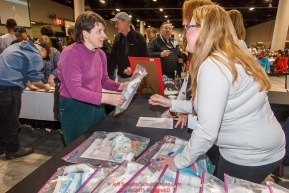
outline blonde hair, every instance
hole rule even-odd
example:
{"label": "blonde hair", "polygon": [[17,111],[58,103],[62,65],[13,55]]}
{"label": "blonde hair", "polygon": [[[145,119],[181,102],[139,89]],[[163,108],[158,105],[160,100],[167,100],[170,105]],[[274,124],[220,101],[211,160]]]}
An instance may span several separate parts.
{"label": "blonde hair", "polygon": [[[53,49],[51,40],[48,36],[44,35],[39,38],[39,42],[42,43],[42,42],[47,44],[49,47],[49,53],[48,54],[51,58],[53,50]],[[55,47],[54,49],[56,49]]]}
{"label": "blonde hair", "polygon": [[[255,81],[259,82],[260,86],[260,91],[270,88],[270,82],[268,76],[262,68],[257,62],[255,58],[247,51],[239,45],[235,30],[230,19],[230,18],[225,10],[219,6],[215,5],[208,5],[197,8],[193,12],[193,17],[196,22],[196,26],[200,28],[200,32],[195,44],[195,50],[191,62],[189,69],[190,74],[191,78],[191,86],[189,90],[191,91],[193,98],[196,94],[197,82],[197,75],[200,67],[205,60],[210,57],[214,60],[218,60],[230,70],[233,76],[232,84],[236,81],[238,74],[236,68],[235,63],[241,64],[245,70],[248,75],[253,77]],[[229,60],[225,61],[220,57],[214,53],[214,50],[224,56]]]}
{"label": "blonde hair", "polygon": [[233,10],[228,11],[228,13],[230,17],[234,27],[235,28],[238,39],[243,40],[245,39],[246,31],[244,25],[244,23],[242,15],[238,10],[233,9]]}
{"label": "blonde hair", "polygon": [[[190,22],[193,15],[193,10],[197,8],[204,5],[214,5],[214,3],[210,0],[186,0],[183,4],[182,9],[183,15],[182,13],[183,20],[187,19],[188,22]],[[186,50],[187,43],[186,34],[186,30],[185,30],[182,32],[183,38],[182,50]]]}

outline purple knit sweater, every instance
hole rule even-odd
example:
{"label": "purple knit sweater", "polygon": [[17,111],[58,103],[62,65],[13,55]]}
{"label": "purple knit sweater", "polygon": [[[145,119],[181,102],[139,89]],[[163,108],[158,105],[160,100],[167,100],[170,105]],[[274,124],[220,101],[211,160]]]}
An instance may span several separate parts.
{"label": "purple knit sweater", "polygon": [[58,70],[57,68],[58,77],[61,83],[60,92],[59,90],[61,96],[97,105],[100,105],[102,96],[102,88],[114,91],[118,91],[120,83],[110,80],[107,74],[107,62],[106,57],[103,51],[97,48],[96,51],[92,51],[87,48],[84,44],[78,43],[74,43],[63,50],[60,59],[58,63]]}

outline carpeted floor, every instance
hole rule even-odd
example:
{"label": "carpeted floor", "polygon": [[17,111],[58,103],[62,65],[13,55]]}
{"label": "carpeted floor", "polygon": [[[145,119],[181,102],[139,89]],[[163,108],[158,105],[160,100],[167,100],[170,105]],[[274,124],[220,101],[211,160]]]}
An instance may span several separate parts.
{"label": "carpeted floor", "polygon": [[26,125],[24,125],[21,129],[19,133],[20,143],[21,141],[21,146],[30,146],[36,149],[34,153],[25,157],[11,160],[6,160],[4,155],[0,156],[0,171],[1,169],[0,178],[0,192],[5,192],[15,185],[49,159],[64,148],[64,145],[61,132],[60,130],[38,129],[34,129]]}

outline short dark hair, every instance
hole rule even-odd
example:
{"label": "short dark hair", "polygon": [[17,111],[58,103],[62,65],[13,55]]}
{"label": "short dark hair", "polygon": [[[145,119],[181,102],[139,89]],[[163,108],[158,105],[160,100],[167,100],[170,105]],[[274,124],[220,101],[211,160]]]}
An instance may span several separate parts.
{"label": "short dark hair", "polygon": [[40,31],[42,35],[47,35],[49,37],[53,37],[54,36],[54,32],[52,28],[50,27],[52,26],[47,25],[43,25],[45,26],[42,26]]}
{"label": "short dark hair", "polygon": [[90,32],[90,30],[94,28],[96,24],[97,23],[101,23],[105,26],[106,25],[104,19],[98,14],[94,12],[90,11],[86,11],[78,16],[76,20],[75,27],[75,42],[82,43],[84,42],[84,39],[82,34],[82,30],[86,30],[86,31]]}
{"label": "short dark hair", "polygon": [[14,29],[17,25],[16,21],[13,19],[7,19],[6,23],[6,27],[12,29]]}
{"label": "short dark hair", "polygon": [[71,33],[75,33],[75,25],[72,25],[68,27],[67,32],[69,36]]}

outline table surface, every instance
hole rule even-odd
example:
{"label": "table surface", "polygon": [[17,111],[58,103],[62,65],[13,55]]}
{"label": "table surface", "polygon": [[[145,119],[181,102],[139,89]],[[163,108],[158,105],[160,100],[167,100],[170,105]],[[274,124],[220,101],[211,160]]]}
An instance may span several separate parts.
{"label": "table surface", "polygon": [[127,110],[121,114],[115,117],[113,115],[114,111],[93,127],[87,132],[81,136],[68,146],[54,156],[21,181],[9,190],[8,192],[13,192],[17,193],[25,191],[26,192],[35,192],[39,191],[46,182],[54,173],[58,168],[66,165],[70,165],[72,163],[65,162],[60,158],[70,153],[74,149],[86,139],[92,135],[95,131],[118,132],[125,132],[141,136],[150,138],[150,142],[147,147],[148,148],[161,139],[163,136],[168,135],[178,136],[179,137],[188,140],[191,134],[187,132],[187,128],[181,129],[180,128],[174,129],[160,129],[154,128],[136,127],[137,122],[140,116],[149,117],[155,117],[161,113],[165,111],[165,108],[157,106],[152,106],[148,104],[149,94],[137,94],[133,99]]}

